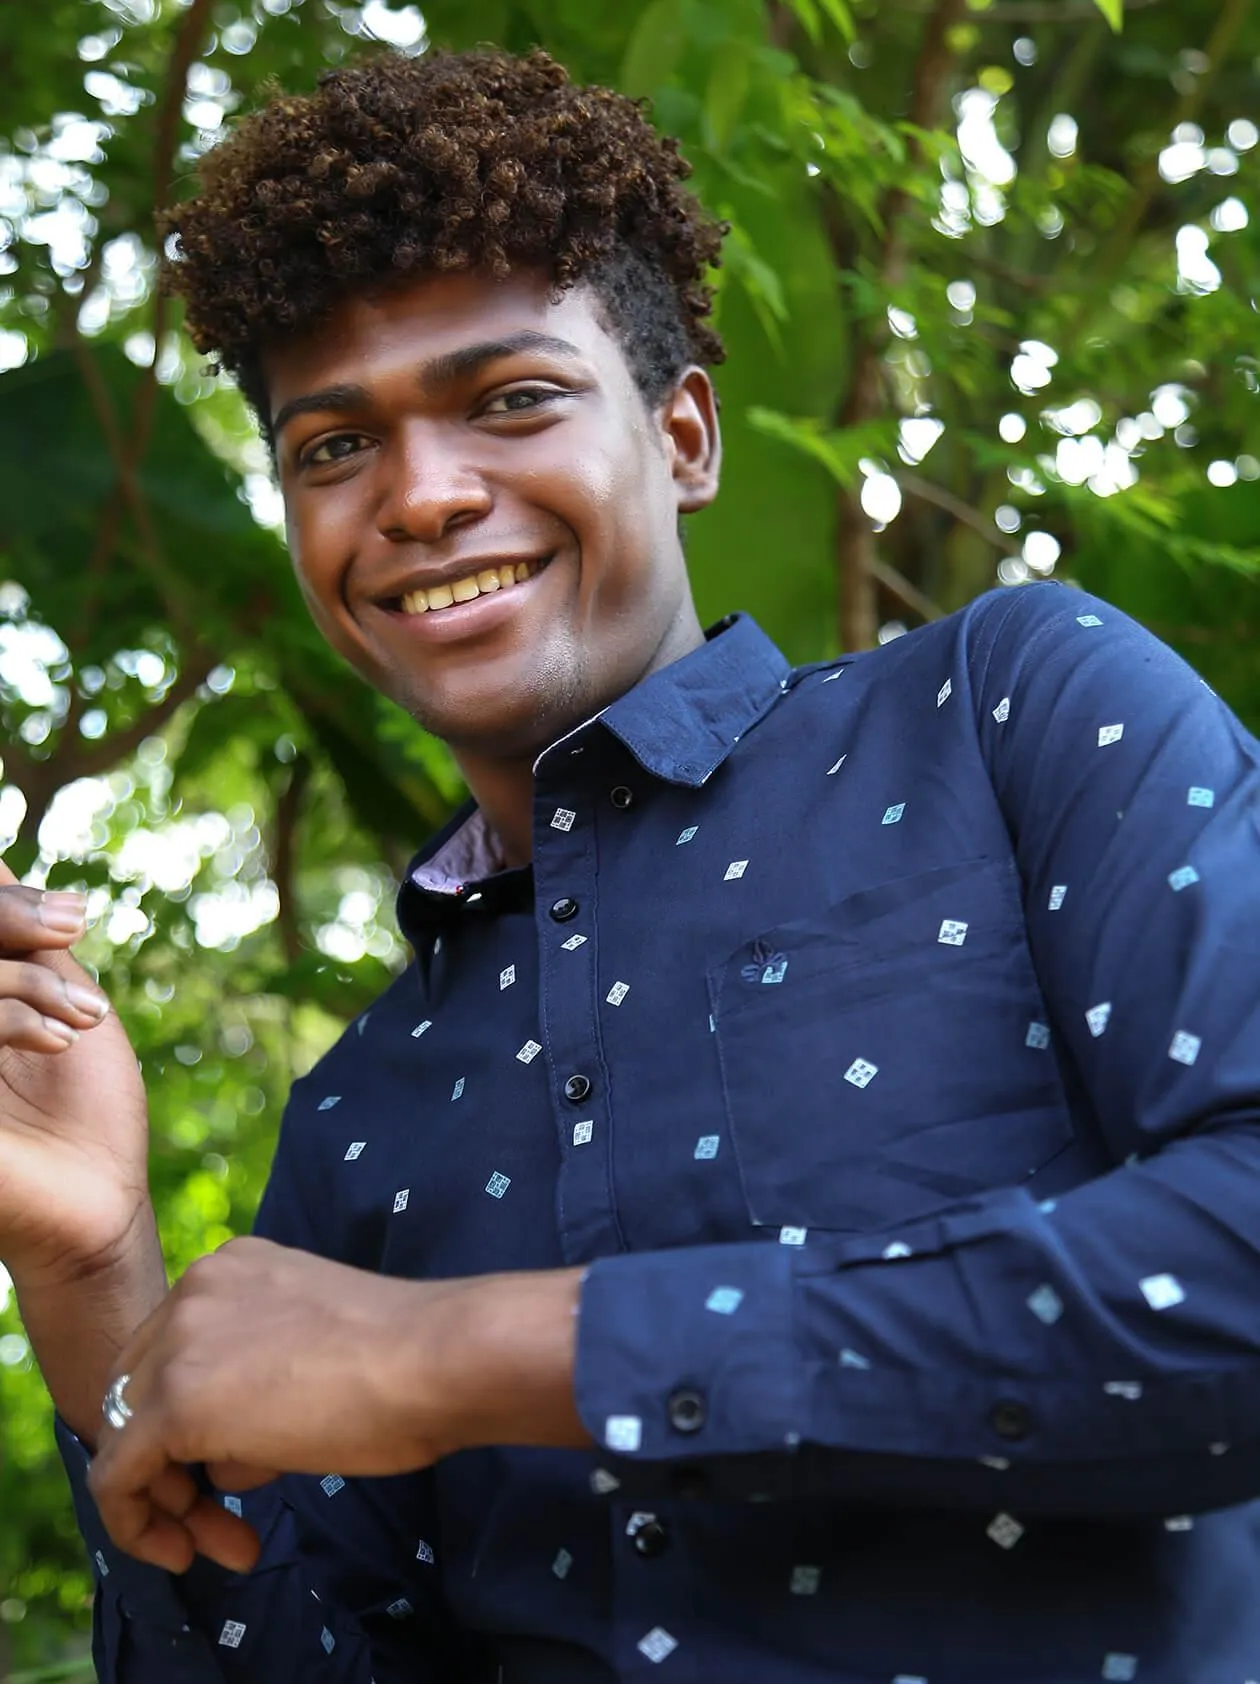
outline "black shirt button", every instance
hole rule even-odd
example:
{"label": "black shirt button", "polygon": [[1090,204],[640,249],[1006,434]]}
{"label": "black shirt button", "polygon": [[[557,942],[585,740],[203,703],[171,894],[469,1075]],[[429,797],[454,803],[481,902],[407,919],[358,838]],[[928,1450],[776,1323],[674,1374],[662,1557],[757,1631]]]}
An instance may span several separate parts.
{"label": "black shirt button", "polygon": [[626,786],[616,786],[610,791],[609,799],[614,808],[625,810],[631,807],[634,801],[634,795],[632,790]]}
{"label": "black shirt button", "polygon": [[692,1434],[702,1429],[706,1422],[707,1412],[704,1397],[699,1391],[691,1388],[680,1388],[670,1396],[667,1406],[668,1420],[675,1431],[685,1434]]}
{"label": "black shirt button", "polygon": [[579,910],[577,901],[567,895],[555,900],[550,909],[550,915],[553,920],[559,923],[570,921]]}
{"label": "black shirt button", "polygon": [[668,1547],[669,1535],[666,1526],[654,1515],[635,1515],[626,1530],[631,1538],[634,1550],[642,1557],[650,1559],[658,1556]]}
{"label": "black shirt button", "polygon": [[1027,1437],[1033,1427],[1030,1412],[1023,1403],[1012,1400],[1000,1400],[990,1410],[989,1423],[998,1436],[1008,1441],[1019,1441]]}
{"label": "black shirt button", "polygon": [[585,1100],[591,1092],[591,1081],[584,1075],[579,1073],[569,1076],[564,1085],[565,1098],[574,1103],[579,1103]]}

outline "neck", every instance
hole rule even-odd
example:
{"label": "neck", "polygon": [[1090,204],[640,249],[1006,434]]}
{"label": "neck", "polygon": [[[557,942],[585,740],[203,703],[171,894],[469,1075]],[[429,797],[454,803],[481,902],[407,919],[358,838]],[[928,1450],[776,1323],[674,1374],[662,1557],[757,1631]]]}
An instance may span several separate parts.
{"label": "neck", "polygon": [[[499,844],[505,867],[519,867],[531,862],[533,845],[533,765],[548,745],[544,743],[518,756],[490,756],[462,746],[454,750],[455,759],[490,831]],[[677,617],[638,677],[636,684],[701,645],[705,637],[689,598],[684,612]],[[585,710],[552,738],[553,742],[619,698],[615,695],[590,701]]]}

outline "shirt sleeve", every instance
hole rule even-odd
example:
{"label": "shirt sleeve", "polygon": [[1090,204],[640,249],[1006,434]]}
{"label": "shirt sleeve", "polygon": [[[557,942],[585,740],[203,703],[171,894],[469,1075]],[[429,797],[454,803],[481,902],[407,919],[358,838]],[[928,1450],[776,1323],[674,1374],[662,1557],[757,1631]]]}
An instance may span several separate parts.
{"label": "shirt sleeve", "polygon": [[[290,1476],[250,1494],[220,1498],[254,1525],[264,1543],[259,1562],[249,1575],[235,1575],[200,1557],[186,1576],[169,1575],[117,1550],[104,1530],[86,1482],[91,1457],[77,1438],[60,1421],[56,1429],[79,1525],[96,1572],[92,1654],[100,1684],[445,1684],[474,1675],[455,1655],[456,1640],[438,1592],[435,1499],[428,1471],[387,1480],[344,1480],[333,1472],[321,1480]],[[302,1181],[302,1149],[287,1121],[254,1231],[277,1242],[334,1256],[336,1235],[310,1221]]]}
{"label": "shirt sleeve", "polygon": [[646,1494],[661,1488],[749,1496],[810,1495],[1020,1512],[1167,1516],[1227,1506],[1260,1494],[1260,744],[1177,656],[1113,608],[1062,586],[1031,586],[985,598],[964,616],[956,680],[969,690],[980,749],[1010,834],[1022,881],[1029,944],[1077,1113],[1104,1144],[1109,1170],[1049,1201],[1018,1188],[996,1189],[891,1231],[811,1236],[803,1248],[753,1242],[601,1259],[586,1274],[579,1327],[577,1401],[588,1430],[609,1451],[608,1477]]}

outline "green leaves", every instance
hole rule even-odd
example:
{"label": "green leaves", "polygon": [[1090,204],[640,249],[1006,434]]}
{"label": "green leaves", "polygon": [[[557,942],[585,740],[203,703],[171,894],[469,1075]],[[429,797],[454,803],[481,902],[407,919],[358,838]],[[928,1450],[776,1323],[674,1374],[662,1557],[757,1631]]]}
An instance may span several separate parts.
{"label": "green leaves", "polygon": [[1114,32],[1119,33],[1123,27],[1124,0],[1095,0],[1096,5]]}

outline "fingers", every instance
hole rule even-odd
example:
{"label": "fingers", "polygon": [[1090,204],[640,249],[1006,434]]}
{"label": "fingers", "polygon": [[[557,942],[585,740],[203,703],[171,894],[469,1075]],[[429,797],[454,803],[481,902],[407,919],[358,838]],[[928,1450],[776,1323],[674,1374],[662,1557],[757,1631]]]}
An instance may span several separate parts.
{"label": "fingers", "polygon": [[[261,1543],[250,1525],[201,1492],[187,1468],[167,1462],[157,1468],[148,1486],[136,1488],[120,1483],[104,1442],[88,1478],[104,1523],[114,1543],[129,1554],[171,1573],[185,1573],[198,1553],[234,1572],[248,1572],[256,1565]],[[110,1432],[111,1441],[121,1436]]]}
{"label": "fingers", "polygon": [[38,1052],[56,1051],[72,1044],[83,1030],[93,1027],[107,1015],[110,1006],[105,994],[87,982],[70,979],[37,962],[0,959],[0,1044]]}
{"label": "fingers", "polygon": [[86,900],[78,893],[42,891],[17,883],[10,872],[0,864],[0,953],[21,953],[34,950],[65,949],[83,935],[86,918]]}

